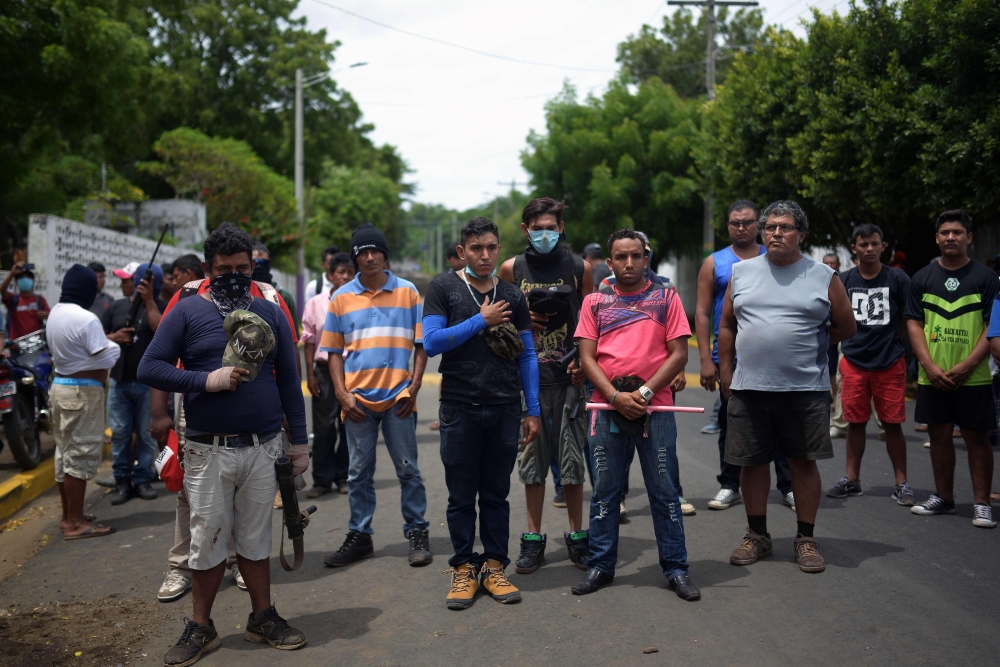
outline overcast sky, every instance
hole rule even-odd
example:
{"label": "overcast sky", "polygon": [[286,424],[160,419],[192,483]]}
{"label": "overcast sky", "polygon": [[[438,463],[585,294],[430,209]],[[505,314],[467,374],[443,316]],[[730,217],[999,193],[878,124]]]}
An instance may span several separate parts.
{"label": "overcast sky", "polygon": [[[395,145],[414,172],[408,178],[417,184],[416,200],[461,209],[472,207],[508,190],[511,178],[524,185],[528,178],[518,159],[529,131],[544,132],[544,103],[561,90],[564,79],[573,83],[582,95],[590,91],[600,94],[616,71],[616,46],[644,23],[660,26],[667,7],[664,0],[509,0],[502,2],[383,0],[301,0],[298,11],[307,17],[311,28],[326,28],[330,38],[341,42],[334,71],[356,62],[368,62],[367,66],[335,72],[339,84],[355,96],[367,121],[375,124],[374,141]],[[795,27],[813,5],[826,12],[835,5],[843,13],[849,6],[845,0],[762,0],[766,22]],[[337,10],[332,5],[395,28],[504,57],[561,66],[543,66],[490,57],[398,32]]]}

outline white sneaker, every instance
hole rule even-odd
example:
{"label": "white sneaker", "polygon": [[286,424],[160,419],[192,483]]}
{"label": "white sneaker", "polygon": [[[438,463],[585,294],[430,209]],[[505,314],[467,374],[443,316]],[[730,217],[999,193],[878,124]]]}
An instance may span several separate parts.
{"label": "white sneaker", "polygon": [[244,579],[238,568],[238,564],[233,564],[231,568],[231,572],[234,580],[239,589],[246,591],[247,587],[244,581]]}
{"label": "white sneaker", "polygon": [[628,511],[625,505],[624,501],[623,500],[620,504],[620,520],[628,518],[627,517]]}
{"label": "white sneaker", "polygon": [[174,569],[170,569],[165,578],[159,590],[157,598],[162,602],[168,602],[176,600],[185,594],[191,587],[191,579],[179,570]]}
{"label": "white sneaker", "polygon": [[993,518],[992,507],[989,505],[975,504],[973,508],[974,510],[974,514],[973,525],[982,528],[995,528],[997,524]]}
{"label": "white sneaker", "polygon": [[930,441],[926,441],[923,445],[924,448],[930,449],[931,445]]}
{"label": "white sneaker", "polygon": [[713,499],[708,502],[708,507],[711,509],[720,510],[727,509],[733,505],[738,504],[742,502],[742,498],[739,490],[733,490],[722,488]]}
{"label": "white sneaker", "polygon": [[789,508],[793,511],[797,510],[796,509],[793,491],[789,491],[788,493],[783,495],[782,503]]}
{"label": "white sneaker", "polygon": [[691,516],[696,515],[696,507],[682,496],[679,499],[680,507],[682,512],[682,516]]}
{"label": "white sneaker", "polygon": [[830,430],[830,438],[845,438],[847,433],[845,429],[831,425]]}

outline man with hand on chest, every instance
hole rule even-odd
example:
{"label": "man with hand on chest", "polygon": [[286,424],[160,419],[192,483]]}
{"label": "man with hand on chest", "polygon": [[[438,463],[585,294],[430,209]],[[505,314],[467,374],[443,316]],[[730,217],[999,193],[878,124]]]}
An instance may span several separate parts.
{"label": "man with hand on chest", "polygon": [[[520,445],[532,444],[539,431],[538,370],[531,332],[531,320],[524,297],[516,287],[494,276],[500,248],[498,227],[487,218],[474,218],[464,226],[458,251],[466,266],[463,271],[441,274],[430,282],[424,308],[424,342],[428,356],[443,355],[439,368],[442,375],[441,405],[439,412],[442,460],[449,494],[447,520],[454,551],[449,563],[453,582],[445,603],[451,610],[469,608],[480,586],[498,602],[506,604],[520,602],[520,593],[505,576],[508,559],[510,478],[517,456],[521,426],[521,390],[528,405]],[[478,496],[479,535],[484,553],[475,552]]]}
{"label": "man with hand on chest", "polygon": [[[223,224],[205,240],[205,269],[210,279],[210,291],[178,301],[169,317],[163,319],[138,368],[139,381],[163,391],[185,393],[186,439],[184,450],[184,488],[191,507],[191,543],[189,560],[192,576],[193,615],[177,644],[165,655],[165,665],[189,665],[221,644],[210,615],[214,600],[225,571],[229,542],[234,539],[239,568],[249,592],[252,608],[243,638],[287,650],[305,646],[306,636],[289,626],[270,602],[270,570],[272,503],[278,488],[274,462],[282,454],[282,413],[286,416],[291,430],[289,455],[296,475],[309,466],[304,403],[296,367],[293,333],[280,306],[251,295],[252,239],[235,225]],[[173,366],[179,358],[184,368]]]}

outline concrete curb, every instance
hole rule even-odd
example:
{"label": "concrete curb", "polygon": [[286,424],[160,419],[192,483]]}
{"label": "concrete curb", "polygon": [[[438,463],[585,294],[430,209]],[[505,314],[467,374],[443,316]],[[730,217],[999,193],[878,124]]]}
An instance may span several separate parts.
{"label": "concrete curb", "polygon": [[[19,473],[0,484],[0,520],[5,519],[19,510],[31,501],[56,485],[54,474],[54,457],[48,457],[32,470]],[[110,445],[104,445],[102,458],[110,455]]]}

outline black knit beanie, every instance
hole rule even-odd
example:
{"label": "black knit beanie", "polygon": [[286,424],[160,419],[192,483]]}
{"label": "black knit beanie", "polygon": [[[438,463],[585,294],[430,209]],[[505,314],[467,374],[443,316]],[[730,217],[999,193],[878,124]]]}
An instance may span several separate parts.
{"label": "black knit beanie", "polygon": [[97,285],[97,275],[93,270],[80,264],[75,264],[63,275],[59,303],[70,303],[78,305],[85,309],[89,309],[93,304],[96,298],[98,290]]}
{"label": "black knit beanie", "polygon": [[368,249],[375,249],[381,251],[384,255],[387,261],[389,258],[389,251],[386,239],[383,233],[376,228],[369,222],[365,222],[354,230],[351,242],[351,258],[356,264],[356,258],[361,251]]}

